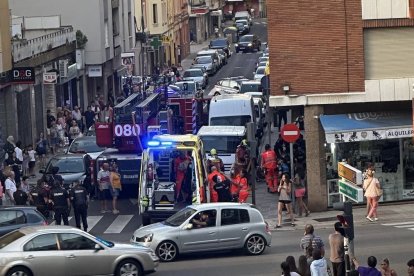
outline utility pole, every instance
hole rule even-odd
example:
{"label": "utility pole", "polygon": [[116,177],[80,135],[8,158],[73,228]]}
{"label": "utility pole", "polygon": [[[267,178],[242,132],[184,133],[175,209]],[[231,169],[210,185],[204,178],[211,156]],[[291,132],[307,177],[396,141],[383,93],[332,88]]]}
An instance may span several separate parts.
{"label": "utility pole", "polygon": [[142,93],[144,93],[146,86],[145,71],[145,52],[146,52],[143,47],[144,43],[144,39],[146,44],[147,37],[146,39],[145,29],[144,12],[144,8],[145,6],[143,2],[145,0],[141,0],[141,29],[143,38],[141,40],[141,64],[142,84]]}

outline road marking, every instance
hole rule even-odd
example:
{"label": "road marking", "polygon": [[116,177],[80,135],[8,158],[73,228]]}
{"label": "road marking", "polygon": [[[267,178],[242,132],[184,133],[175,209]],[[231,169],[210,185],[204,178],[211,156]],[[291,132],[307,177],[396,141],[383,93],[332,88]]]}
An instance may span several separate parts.
{"label": "road marking", "polygon": [[414,227],[414,224],[409,224],[407,225],[402,225],[394,226],[397,228],[405,228]]}
{"label": "road marking", "polygon": [[88,232],[90,232],[95,225],[101,220],[103,216],[88,216],[87,219],[88,227],[89,231]]}
{"label": "road marking", "polygon": [[391,223],[381,224],[384,226],[392,226],[403,225],[410,224],[414,224],[414,221],[410,221],[408,222],[403,222],[395,223]]}
{"label": "road marking", "polygon": [[116,218],[112,223],[106,230],[104,233],[106,234],[111,233],[121,233],[122,231],[129,222],[132,219],[133,215],[120,215],[116,217]]}

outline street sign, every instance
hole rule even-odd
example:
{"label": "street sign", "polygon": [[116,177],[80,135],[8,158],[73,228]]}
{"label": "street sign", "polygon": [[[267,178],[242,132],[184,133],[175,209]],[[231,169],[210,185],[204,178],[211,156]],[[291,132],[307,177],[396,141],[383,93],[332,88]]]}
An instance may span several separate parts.
{"label": "street sign", "polygon": [[300,136],[300,129],[294,124],[285,124],[281,129],[280,133],[283,140],[289,143],[294,143]]}
{"label": "street sign", "polygon": [[338,175],[343,178],[353,183],[358,185],[362,185],[363,184],[363,180],[362,173],[361,171],[343,162],[339,162],[338,165]]}
{"label": "street sign", "polygon": [[339,189],[339,193],[356,202],[359,203],[363,202],[363,189],[345,180],[340,180],[338,181]]}
{"label": "street sign", "polygon": [[154,49],[158,49],[162,44],[162,43],[159,39],[158,37],[153,37],[150,43],[150,45],[154,47]]}

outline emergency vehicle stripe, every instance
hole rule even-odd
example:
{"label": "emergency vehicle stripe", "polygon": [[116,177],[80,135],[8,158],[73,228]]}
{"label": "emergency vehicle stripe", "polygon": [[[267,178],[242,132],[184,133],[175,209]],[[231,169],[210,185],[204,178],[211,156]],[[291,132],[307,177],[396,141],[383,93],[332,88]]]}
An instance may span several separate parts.
{"label": "emergency vehicle stripe", "polygon": [[193,134],[197,134],[197,115],[196,117],[197,113],[197,101],[195,100],[193,100],[192,105],[192,132]]}
{"label": "emergency vehicle stripe", "polygon": [[132,219],[133,215],[118,215],[114,221],[112,223],[106,230],[104,233],[106,234],[111,233],[121,233],[122,231],[129,222]]}

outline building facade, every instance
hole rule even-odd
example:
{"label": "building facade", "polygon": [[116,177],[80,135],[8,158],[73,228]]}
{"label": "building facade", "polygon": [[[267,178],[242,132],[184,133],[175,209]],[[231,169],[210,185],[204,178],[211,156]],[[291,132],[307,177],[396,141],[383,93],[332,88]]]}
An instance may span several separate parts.
{"label": "building facade", "polygon": [[370,164],[375,164],[378,177],[384,188],[383,201],[393,201],[414,199],[414,182],[411,175],[414,165],[412,150],[412,99],[414,95],[414,74],[412,60],[414,53],[413,43],[414,20],[409,17],[409,0],[370,1],[366,0],[334,1],[326,1],[314,0],[303,3],[296,1],[267,0],[267,13],[275,16],[268,17],[268,37],[270,53],[270,86],[271,92],[270,107],[291,109],[293,119],[298,115],[304,115],[305,127],[304,136],[306,143],[306,164],[309,204],[313,210],[323,210],[339,199],[336,167],[338,162],[345,160],[351,165],[363,171]]}

